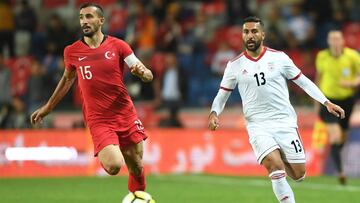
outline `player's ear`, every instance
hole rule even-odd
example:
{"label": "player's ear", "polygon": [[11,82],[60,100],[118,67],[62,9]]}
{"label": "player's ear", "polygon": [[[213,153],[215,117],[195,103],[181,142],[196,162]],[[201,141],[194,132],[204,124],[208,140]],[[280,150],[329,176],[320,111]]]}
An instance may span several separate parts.
{"label": "player's ear", "polygon": [[101,25],[103,25],[105,21],[105,18],[103,17],[101,17],[100,20]]}

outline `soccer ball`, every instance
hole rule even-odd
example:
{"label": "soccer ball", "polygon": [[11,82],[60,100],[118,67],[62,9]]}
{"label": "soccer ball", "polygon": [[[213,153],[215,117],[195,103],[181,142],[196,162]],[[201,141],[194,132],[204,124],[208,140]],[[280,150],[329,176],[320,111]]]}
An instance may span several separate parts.
{"label": "soccer ball", "polygon": [[135,192],[127,194],[122,201],[122,203],[155,203],[155,201],[150,194],[143,191],[135,191]]}

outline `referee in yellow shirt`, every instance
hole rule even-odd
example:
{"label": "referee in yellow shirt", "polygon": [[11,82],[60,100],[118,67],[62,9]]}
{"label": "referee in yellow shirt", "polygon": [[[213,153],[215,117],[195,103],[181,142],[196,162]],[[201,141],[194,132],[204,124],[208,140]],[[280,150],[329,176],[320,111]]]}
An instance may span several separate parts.
{"label": "referee in yellow shirt", "polygon": [[354,104],[354,97],[357,89],[360,85],[360,57],[358,51],[345,47],[344,46],[344,39],[341,31],[337,30],[333,30],[328,33],[327,41],[328,41],[329,48],[319,52],[316,58],[317,81],[320,88],[327,98],[344,109],[346,117],[341,120],[333,116],[323,107],[320,108],[320,117],[327,126],[327,131],[331,148],[331,155],[334,161],[337,170],[339,174],[339,182],[344,185],[346,182],[346,177],[342,169],[341,150],[346,139],[347,132],[349,127],[349,120]]}

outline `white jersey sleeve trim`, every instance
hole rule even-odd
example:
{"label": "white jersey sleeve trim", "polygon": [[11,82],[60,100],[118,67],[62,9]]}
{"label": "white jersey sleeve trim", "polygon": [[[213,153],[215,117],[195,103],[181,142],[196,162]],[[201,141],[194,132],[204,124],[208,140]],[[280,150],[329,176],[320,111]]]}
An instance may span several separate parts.
{"label": "white jersey sleeve trim", "polygon": [[136,64],[140,62],[140,60],[136,57],[134,53],[133,53],[129,55],[128,55],[124,60],[128,66],[129,68]]}
{"label": "white jersey sleeve trim", "polygon": [[293,81],[300,87],[310,96],[314,99],[322,104],[329,100],[325,97],[325,96],[315,84],[303,74],[301,74],[297,76],[291,81]]}
{"label": "white jersey sleeve trim", "polygon": [[302,72],[301,72],[293,78],[289,79],[291,80],[295,80],[299,78],[302,74]]}
{"label": "white jersey sleeve trim", "polygon": [[231,92],[234,90],[229,88],[228,88],[221,86],[220,85],[220,89]]}
{"label": "white jersey sleeve trim", "polygon": [[222,87],[218,92],[212,104],[211,111],[212,112],[214,111],[219,116],[222,112],[228,99],[231,94],[231,91],[225,90]]}

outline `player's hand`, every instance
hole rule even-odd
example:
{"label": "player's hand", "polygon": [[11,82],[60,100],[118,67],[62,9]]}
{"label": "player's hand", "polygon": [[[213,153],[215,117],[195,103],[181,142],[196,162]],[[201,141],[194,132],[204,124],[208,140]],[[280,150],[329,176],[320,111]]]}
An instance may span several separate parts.
{"label": "player's hand", "polygon": [[140,78],[143,82],[148,82],[152,81],[153,77],[153,76],[150,70],[147,69],[143,64],[139,63],[138,63],[129,68],[131,72],[131,73],[136,76]]}
{"label": "player's hand", "polygon": [[209,130],[213,130],[212,131],[216,130],[219,126],[219,120],[217,114],[215,112],[211,112],[211,114],[209,116],[209,121],[208,126]]}
{"label": "player's hand", "polygon": [[47,105],[45,105],[35,111],[34,112],[30,117],[31,124],[34,125],[41,122],[45,116],[49,114],[51,112],[51,108]]}
{"label": "player's hand", "polygon": [[347,88],[356,88],[360,86],[360,77],[352,81],[346,80],[342,80],[339,82],[342,87]]}
{"label": "player's hand", "polygon": [[130,70],[132,74],[141,78],[143,75],[145,71],[145,67],[138,63],[139,64],[136,64],[131,67],[130,66]]}
{"label": "player's hand", "polygon": [[326,107],[328,111],[329,112],[337,117],[342,119],[345,118],[345,113],[343,109],[339,106],[330,102],[331,101],[326,101],[324,104]]}

